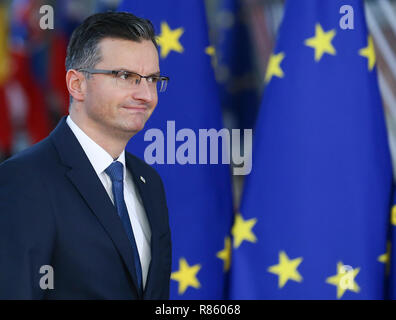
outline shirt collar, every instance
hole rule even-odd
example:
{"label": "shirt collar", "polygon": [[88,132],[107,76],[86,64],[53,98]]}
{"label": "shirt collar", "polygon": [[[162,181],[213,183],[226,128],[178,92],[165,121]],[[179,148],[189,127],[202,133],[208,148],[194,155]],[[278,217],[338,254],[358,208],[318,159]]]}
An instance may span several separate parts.
{"label": "shirt collar", "polygon": [[123,150],[119,157],[115,160],[114,160],[110,154],[95,142],[81,129],[74,122],[69,115],[66,120],[67,123],[79,142],[87,156],[95,171],[99,176],[113,161],[118,161],[123,164],[124,172],[124,178],[125,176],[125,150]]}

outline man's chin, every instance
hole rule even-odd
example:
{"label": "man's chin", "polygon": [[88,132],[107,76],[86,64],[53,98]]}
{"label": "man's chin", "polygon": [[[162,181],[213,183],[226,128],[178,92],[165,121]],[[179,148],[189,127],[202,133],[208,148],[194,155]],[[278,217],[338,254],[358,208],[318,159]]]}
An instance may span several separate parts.
{"label": "man's chin", "polygon": [[126,133],[134,135],[138,133],[139,131],[143,130],[145,125],[146,121],[141,121],[137,120],[139,121],[133,121],[126,123],[122,126],[122,130]]}

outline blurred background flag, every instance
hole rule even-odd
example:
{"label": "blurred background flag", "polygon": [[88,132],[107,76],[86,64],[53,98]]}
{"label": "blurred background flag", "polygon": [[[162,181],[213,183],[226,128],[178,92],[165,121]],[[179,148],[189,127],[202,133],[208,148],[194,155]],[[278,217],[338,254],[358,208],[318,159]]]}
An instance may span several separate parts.
{"label": "blurred background flag", "polygon": [[45,79],[47,71],[47,48],[44,41],[45,35],[43,31],[36,22],[38,17],[37,13],[41,4],[37,1],[25,0],[16,0],[11,3],[10,9],[10,32],[9,39],[11,58],[12,71],[9,78],[9,87],[7,96],[13,125],[18,133],[13,139],[13,144],[14,152],[23,149],[28,145],[36,143],[47,136],[51,129],[49,117],[47,110],[47,102],[44,95],[45,89]]}
{"label": "blurred background flag", "polygon": [[[356,0],[301,0],[286,2],[286,8],[276,47],[270,58],[265,79],[267,84],[257,123],[253,148],[253,172],[246,178],[241,207],[232,228],[233,240],[233,258],[231,270],[230,297],[234,299],[380,299],[385,297],[385,279],[386,265],[381,257],[388,251],[386,245],[392,187],[392,170],[383,110],[377,83],[374,46],[366,26],[363,2]],[[353,29],[342,29],[339,22],[347,12],[340,14],[340,7],[348,4],[353,10]],[[344,17],[343,22],[351,26],[352,15]]]}
{"label": "blurred background flag", "polygon": [[9,72],[9,65],[8,36],[7,9],[4,4],[0,4],[0,154],[10,154],[12,141],[12,135],[11,131],[12,129],[11,122],[8,105],[6,97],[6,91],[5,87],[6,81],[8,77]]}
{"label": "blurred background flag", "polygon": [[[208,164],[201,164],[199,148],[199,129],[219,129],[223,127],[218,89],[211,66],[211,59],[216,52],[208,39],[204,1],[195,1],[174,0],[157,2],[143,1],[125,1],[120,4],[119,11],[129,11],[138,16],[146,18],[153,22],[158,38],[161,73],[170,77],[167,91],[159,94],[159,102],[157,108],[147,123],[145,129],[134,137],[127,146],[128,150],[143,159],[146,148],[154,142],[160,143],[159,138],[152,137],[150,141],[144,141],[145,132],[153,128],[159,129],[164,137],[164,164],[154,164],[164,182],[167,197],[172,235],[173,255],[171,281],[171,299],[221,299],[225,297],[226,272],[229,267],[231,251],[229,233],[232,222],[232,192],[229,164],[222,164],[221,151],[218,160],[219,164],[210,164],[209,152],[206,160]],[[196,136],[186,135],[188,131],[178,131],[185,128],[192,129]],[[189,148],[183,149],[188,141],[193,144],[196,150]],[[180,158],[189,159],[187,164],[180,163]],[[222,139],[219,139],[219,150],[221,145]]]}
{"label": "blurred background flag", "polygon": [[250,33],[249,26],[253,19],[248,15],[250,10],[244,0],[210,0],[206,2],[209,25],[210,38],[215,47],[216,54],[212,61],[216,74],[216,79],[219,85],[221,103],[226,125],[231,128],[250,129],[254,126],[261,100],[262,86],[262,81],[257,71],[259,63],[255,57],[254,46],[254,36]]}
{"label": "blurred background flag", "polygon": [[[46,137],[62,116],[68,113],[69,97],[65,81],[65,62],[67,42],[72,30],[94,9],[85,2],[79,6],[77,0],[53,0],[49,1],[39,0],[14,0],[12,1],[0,1],[0,145],[0,161],[22,150]],[[40,9],[42,5],[51,5],[54,9],[55,29],[42,29],[39,24],[41,16]]]}
{"label": "blurred background flag", "polygon": [[396,260],[396,192],[394,192],[392,207],[390,213],[390,219],[389,240],[387,243],[387,251],[383,256],[379,257],[379,261],[380,261],[386,264],[386,274],[389,278],[388,286],[389,292],[389,298],[396,301],[396,270],[395,266]]}

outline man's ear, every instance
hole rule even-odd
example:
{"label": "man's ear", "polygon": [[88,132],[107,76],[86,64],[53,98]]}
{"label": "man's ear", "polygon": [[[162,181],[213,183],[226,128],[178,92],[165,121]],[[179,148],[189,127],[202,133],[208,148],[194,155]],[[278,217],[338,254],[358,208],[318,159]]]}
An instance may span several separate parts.
{"label": "man's ear", "polygon": [[73,69],[69,69],[66,74],[66,84],[69,92],[73,99],[79,101],[83,101],[85,97],[86,85],[86,80],[82,72],[79,72]]}

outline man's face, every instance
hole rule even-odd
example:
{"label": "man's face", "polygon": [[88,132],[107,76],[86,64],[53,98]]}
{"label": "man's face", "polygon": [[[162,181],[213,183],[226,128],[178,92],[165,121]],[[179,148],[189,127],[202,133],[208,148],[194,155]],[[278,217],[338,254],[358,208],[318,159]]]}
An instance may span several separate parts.
{"label": "man's face", "polygon": [[[117,81],[113,75],[94,74],[87,80],[86,95],[84,101],[84,111],[89,119],[91,124],[100,130],[104,130],[109,133],[114,135],[131,136],[142,130],[146,122],[154,110],[158,102],[157,91],[155,87],[147,83],[146,79],[142,79],[139,85],[135,85],[128,88],[117,85]],[[151,40],[142,40],[140,43],[129,40],[106,38],[99,43],[99,50],[101,50],[102,60],[95,67],[95,69],[116,70],[122,70],[134,72],[143,75],[148,75],[159,73],[159,63],[158,52]]]}

